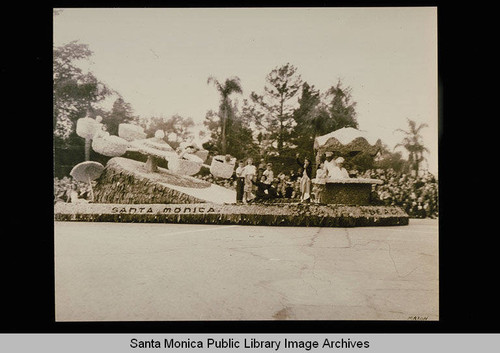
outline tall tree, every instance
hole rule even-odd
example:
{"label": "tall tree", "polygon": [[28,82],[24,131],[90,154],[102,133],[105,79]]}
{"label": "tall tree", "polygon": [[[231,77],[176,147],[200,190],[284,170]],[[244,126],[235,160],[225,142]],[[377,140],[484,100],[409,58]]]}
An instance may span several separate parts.
{"label": "tall tree", "polygon": [[134,120],[133,110],[130,104],[124,101],[123,97],[118,97],[113,104],[112,109],[110,113],[103,116],[103,123],[106,127],[106,129],[110,134],[114,135],[118,135],[118,128],[119,124],[124,123],[128,123]]}
{"label": "tall tree", "polygon": [[[234,104],[231,109],[231,118],[227,120],[226,137],[226,153],[238,158],[244,158],[250,156],[257,156],[259,152],[256,144],[253,138],[253,133],[249,121],[245,115],[239,112],[236,104]],[[221,141],[221,128],[219,116],[218,114],[211,110],[207,114],[204,124],[211,133],[211,139],[203,146],[208,150],[215,154],[223,154],[220,141]]]}
{"label": "tall tree", "polygon": [[311,86],[306,82],[302,85],[301,95],[298,101],[299,105],[297,109],[294,110],[293,115],[296,124],[293,130],[292,140],[296,144],[298,153],[304,153],[309,154],[313,152],[314,139],[317,137],[339,129],[345,127],[358,127],[355,108],[356,103],[352,102],[351,91],[349,87],[343,88],[340,79],[336,85],[329,88],[327,92],[323,94],[318,90]]}
{"label": "tall tree", "polygon": [[292,140],[297,147],[297,152],[303,155],[303,154],[310,155],[313,151],[313,145],[315,137],[325,133],[325,124],[327,123],[328,115],[321,107],[321,101],[320,92],[306,82],[303,82],[301,96],[298,100],[299,107],[293,111],[292,115],[296,124],[294,127],[292,134]]}
{"label": "tall tree", "polygon": [[100,102],[111,94],[111,90],[102,83],[90,72],[84,72],[81,68],[77,66],[77,62],[81,60],[88,60],[93,53],[86,44],[78,43],[78,41],[73,41],[65,45],[53,48],[53,129],[55,137],[64,140],[68,139],[75,130],[76,120],[92,112],[95,104]]}
{"label": "tall tree", "polygon": [[329,100],[327,109],[331,120],[329,123],[332,131],[347,127],[358,128],[358,123],[356,117],[356,102],[352,101],[352,94],[351,96],[352,89],[349,87],[344,88],[342,82],[338,80],[337,84],[329,89],[326,93],[326,99]]}
{"label": "tall tree", "polygon": [[206,114],[205,119],[203,123],[206,128],[210,131],[210,140],[204,144],[204,148],[215,154],[220,154],[221,148],[221,127],[220,118],[217,112],[212,111],[214,110],[209,110]]}
{"label": "tall tree", "polygon": [[392,152],[387,145],[383,144],[379,153],[376,157],[374,163],[375,168],[388,169],[392,169],[397,172],[401,172],[407,168],[408,162],[402,158],[402,152]]}
{"label": "tall tree", "polygon": [[405,136],[402,141],[402,142],[396,145],[395,149],[399,147],[403,147],[407,150],[409,154],[408,161],[415,171],[418,177],[419,167],[420,163],[425,160],[424,153],[430,151],[423,145],[421,133],[420,133],[423,128],[428,127],[427,123],[422,123],[417,126],[416,122],[410,119],[407,119],[409,128],[409,130],[407,131],[400,129],[396,129],[397,132],[402,132]]}
{"label": "tall tree", "polygon": [[222,154],[226,154],[227,150],[227,123],[233,114],[232,110],[231,101],[229,96],[234,93],[242,93],[242,88],[238,77],[228,78],[223,84],[214,77],[210,76],[207,81],[207,84],[213,84],[216,88],[220,95],[219,116],[221,128],[220,140],[221,152]]}
{"label": "tall tree", "polygon": [[253,137],[253,132],[250,126],[250,122],[245,115],[240,112],[236,103],[235,102],[231,110],[232,114],[230,119],[228,120],[227,133],[227,153],[238,158],[243,158],[258,155],[258,148]]}
{"label": "tall tree", "polygon": [[292,114],[294,106],[291,104],[292,100],[296,95],[302,84],[301,76],[297,72],[297,68],[288,63],[273,69],[266,77],[266,83],[263,95],[259,95],[252,91],[251,97],[252,101],[262,110],[262,119],[256,119],[257,124],[261,129],[270,133],[270,138],[276,142],[277,150],[278,154],[282,154],[284,149],[285,143],[288,139],[294,124]]}

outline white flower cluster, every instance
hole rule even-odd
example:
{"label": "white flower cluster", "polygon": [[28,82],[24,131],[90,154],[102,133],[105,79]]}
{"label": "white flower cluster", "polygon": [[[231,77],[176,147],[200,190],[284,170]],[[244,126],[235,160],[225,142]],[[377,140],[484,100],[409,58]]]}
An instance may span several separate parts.
{"label": "white flower cluster", "polygon": [[54,135],[59,137],[63,139],[67,139],[71,135],[73,123],[72,122],[66,115],[62,115],[57,119],[56,124],[56,128],[54,132]]}
{"label": "white flower cluster", "polygon": [[163,139],[165,136],[165,134],[163,130],[157,130],[155,133],[155,138],[159,139]]}
{"label": "white flower cluster", "polygon": [[77,120],[76,131],[77,135],[83,138],[88,138],[92,139],[96,133],[100,130],[101,130],[102,124],[91,118],[85,117],[86,118],[81,118]]}

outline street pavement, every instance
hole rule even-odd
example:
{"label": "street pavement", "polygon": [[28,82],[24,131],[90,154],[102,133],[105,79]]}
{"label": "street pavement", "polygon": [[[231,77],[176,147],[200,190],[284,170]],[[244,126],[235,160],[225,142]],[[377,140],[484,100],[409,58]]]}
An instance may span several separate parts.
{"label": "street pavement", "polygon": [[105,321],[294,320],[438,320],[438,220],[411,220],[409,226],[340,228],[167,224],[67,222],[55,222],[56,321]]}

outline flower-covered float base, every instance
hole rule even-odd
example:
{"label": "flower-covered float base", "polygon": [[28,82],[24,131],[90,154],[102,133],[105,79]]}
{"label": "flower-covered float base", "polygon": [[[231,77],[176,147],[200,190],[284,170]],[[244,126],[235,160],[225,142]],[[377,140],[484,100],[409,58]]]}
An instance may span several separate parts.
{"label": "flower-covered float base", "polygon": [[284,226],[343,227],[378,226],[385,226],[408,225],[409,221],[408,215],[399,207],[391,206],[359,206],[304,204],[274,204],[224,205],[209,203],[177,204],[84,204],[56,203],[54,207],[55,221],[73,221],[159,223],[221,224],[247,225]]}
{"label": "flower-covered float base", "polygon": [[[330,179],[325,182],[316,185],[320,186],[323,190],[321,200],[322,203],[331,204],[360,205],[365,205],[365,206],[373,204],[371,195],[372,185],[378,184],[382,184],[382,181],[377,179],[349,178],[344,179]],[[312,183],[315,184],[315,179]]]}
{"label": "flower-covered float base", "polygon": [[236,200],[236,193],[220,186],[186,175],[181,175],[167,169],[159,167],[156,173],[148,171],[145,163],[122,157],[116,157],[109,160],[101,176],[97,179],[94,189],[94,203],[143,204],[167,203],[180,204],[209,202],[220,203],[228,203]]}

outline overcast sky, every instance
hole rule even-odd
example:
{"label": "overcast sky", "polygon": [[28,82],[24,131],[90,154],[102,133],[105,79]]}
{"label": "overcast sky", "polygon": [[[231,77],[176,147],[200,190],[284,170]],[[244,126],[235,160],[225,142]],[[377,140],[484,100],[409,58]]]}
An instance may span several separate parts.
{"label": "overcast sky", "polygon": [[393,132],[398,128],[408,130],[407,118],[430,125],[422,131],[425,145],[431,150],[427,156],[430,172],[437,173],[438,112],[437,81],[437,9],[429,7],[405,8],[289,8],[151,9],[65,9],[54,18],[54,45],[59,46],[75,40],[88,44],[93,53],[92,62],[88,67],[99,79],[121,94],[126,101],[131,104],[135,114],[145,117],[156,115],[170,116],[176,114],[191,118],[201,124],[208,109],[217,109],[219,98],[214,87],[207,85],[207,78],[211,75],[222,81],[229,77],[239,76],[243,89],[243,95],[237,96],[240,102],[252,92],[262,93],[266,76],[273,68],[288,63],[296,66],[303,80],[324,92],[341,78],[343,85],[352,89],[352,99],[357,102],[357,118],[360,128],[378,136],[390,147],[401,141],[402,134]]}

